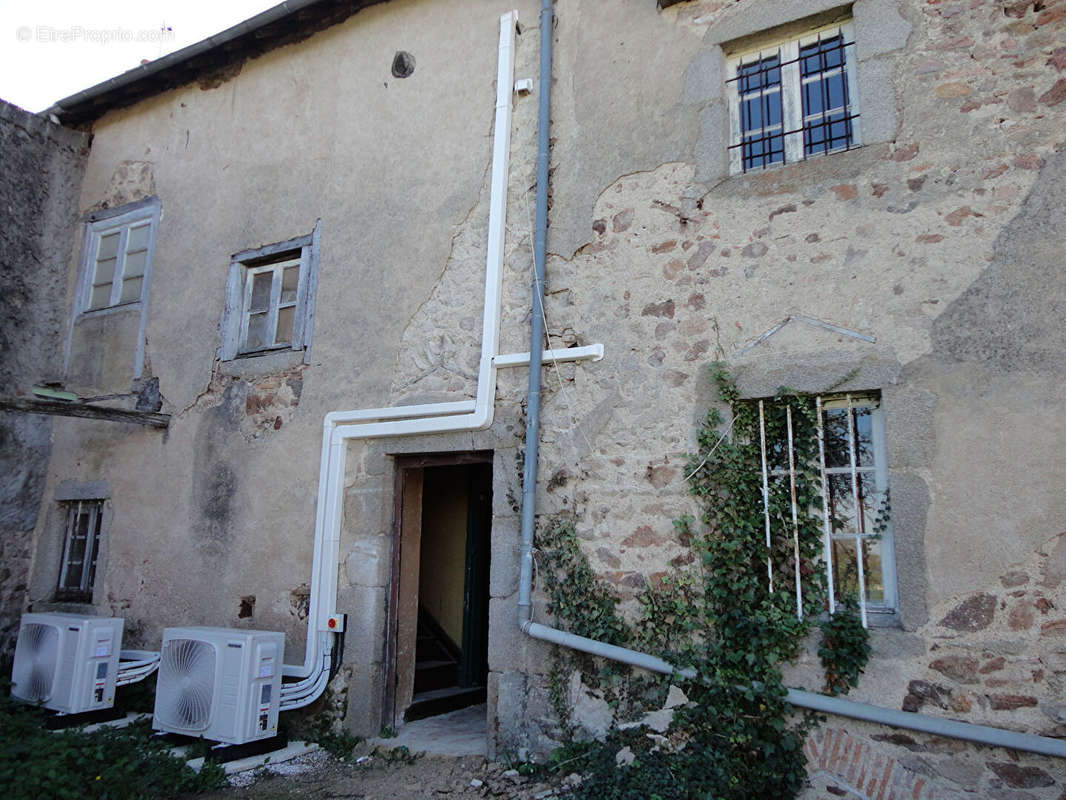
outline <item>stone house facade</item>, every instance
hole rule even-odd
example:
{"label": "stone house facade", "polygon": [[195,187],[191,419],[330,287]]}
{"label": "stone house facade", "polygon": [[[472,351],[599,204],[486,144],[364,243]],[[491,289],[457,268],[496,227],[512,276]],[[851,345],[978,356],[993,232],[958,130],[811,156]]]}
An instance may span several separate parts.
{"label": "stone house facade", "polygon": [[[544,370],[538,517],[571,519],[595,571],[615,584],[625,607],[652,576],[683,567],[690,555],[671,522],[694,509],[684,478],[698,423],[713,400],[705,365],[724,360],[747,398],[771,398],[779,385],[826,396],[868,443],[871,499],[891,489],[890,534],[867,540],[864,578],[874,655],[852,700],[1060,739],[1066,736],[1066,517],[1058,477],[1066,471],[1062,254],[1066,157],[1066,0],[1011,2],[984,0],[691,0],[658,8],[653,0],[560,0],[555,4],[551,170],[545,318],[551,348],[604,347],[602,361],[563,361]],[[513,79],[537,78],[538,4],[398,0],[306,5],[294,16],[252,21],[231,40],[59,103],[57,119],[92,134],[83,166],[74,156],[61,202],[78,205],[51,218],[54,334],[60,365],[24,363],[12,381],[23,394],[59,373],[64,389],[116,407],[170,415],[166,430],[102,420],[50,418],[50,453],[30,509],[22,591],[5,584],[5,613],[75,606],[126,617],[127,637],[151,647],[167,625],[206,624],[284,630],[289,659],[298,661],[307,637],[316,519],[322,512],[323,418],[339,410],[472,402],[479,392],[486,251],[490,247],[500,15],[517,6]],[[523,635],[515,623],[526,374],[499,364],[488,428],[344,439],[335,612],[348,614],[344,663],[332,686],[351,729],[364,735],[401,716],[417,692],[413,645],[420,598],[446,636],[486,654],[465,665],[487,696],[491,754],[548,750],[559,734],[548,698],[548,645]],[[833,717],[807,744],[815,797],[1062,797],[1064,761]],[[537,112],[536,91],[510,94],[498,354],[528,351]],[[98,557],[90,585],[71,579],[67,540],[78,514],[98,525]],[[481,570],[474,607],[462,601],[464,567]],[[817,690],[813,658],[796,666],[792,684]],[[833,546],[843,591],[854,536]],[[470,563],[470,536],[490,530],[481,567]]]}

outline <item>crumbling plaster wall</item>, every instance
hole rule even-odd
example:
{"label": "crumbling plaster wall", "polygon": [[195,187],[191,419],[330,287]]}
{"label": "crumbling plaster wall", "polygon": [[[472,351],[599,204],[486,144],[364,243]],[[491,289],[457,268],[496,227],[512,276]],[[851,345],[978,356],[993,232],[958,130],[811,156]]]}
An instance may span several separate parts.
{"label": "crumbling plaster wall", "polygon": [[[172,422],[166,433],[82,420],[57,422],[49,486],[64,480],[107,480],[114,514],[107,536],[108,564],[97,594],[99,610],[123,614],[135,643],[156,644],[163,626],[181,624],[233,625],[286,631],[287,661],[302,661],[323,416],[333,410],[388,405],[411,397],[472,396],[476,369],[454,381],[419,380],[424,364],[402,347],[405,332],[440,287],[448,265],[475,273],[445,304],[479,320],[469,339],[478,344],[500,11],[490,3],[427,3],[402,0],[362,11],[341,24],[253,60],[222,84],[183,87],[105,116],[94,125],[95,142],[81,197],[82,210],[157,195],[162,207],[149,296],[146,354]],[[322,220],[314,337],[307,366],[285,354],[220,363],[217,354],[230,253],[309,233]],[[356,486],[360,472],[352,458],[342,544],[341,609],[352,614],[345,678],[359,700],[350,704],[350,723],[364,734],[378,730],[384,600],[382,566],[388,566],[375,541],[391,520],[391,483],[378,475],[374,486]],[[402,81],[389,72],[396,50],[414,53],[417,69]],[[433,440],[429,449],[470,449],[466,442]],[[44,604],[51,589],[45,581],[35,599]],[[411,374],[395,377],[410,362]]]}
{"label": "crumbling plaster wall", "polygon": [[[750,176],[725,177],[721,42],[836,4],[703,1],[657,11],[646,1],[557,3],[548,327],[553,345],[604,342],[605,361],[547,369],[538,502],[542,517],[565,513],[573,518],[596,571],[614,582],[627,602],[657,572],[681,568],[692,558],[676,540],[670,520],[694,508],[685,494],[683,461],[695,447],[694,428],[711,398],[703,367],[714,357],[725,357],[753,395],[784,374],[824,387],[857,365],[886,401],[903,628],[874,633],[876,658],[857,697],[902,706],[913,681],[929,679],[942,620],[991,590],[1006,563],[1023,564],[1065,526],[1046,486],[1032,477],[1062,473],[1061,422],[1041,411],[1038,441],[1031,421],[1061,381],[1048,345],[1039,359],[988,358],[1023,337],[995,316],[1018,295],[1012,265],[1021,250],[1033,260],[1023,279],[1037,329],[1053,344],[1055,293],[1035,303],[1061,240],[1039,197],[1057,197],[1066,15],[1024,4],[858,0],[865,148]],[[300,651],[299,584],[308,574],[319,434],[323,413],[336,409],[473,396],[481,302],[497,10],[485,4],[389,2],[305,42],[249,62],[236,78],[206,92],[189,86],[102,119],[82,203],[85,209],[105,196],[115,170],[130,160],[150,163],[163,208],[148,327],[148,351],[168,409],[177,415],[167,435],[119,431],[102,423],[58,425],[51,480],[106,474],[117,499],[107,603],[142,622],[149,643],[164,624],[210,622],[286,629],[291,654]],[[344,679],[349,689],[348,725],[372,733],[379,724],[395,454],[490,449],[495,451],[489,706],[492,753],[545,750],[560,734],[548,705],[547,647],[520,634],[514,624],[525,371],[500,371],[496,421],[489,431],[353,444],[348,449],[339,608],[352,614]],[[213,362],[228,253],[306,232],[322,218],[323,245],[312,364],[294,373],[216,368]],[[516,97],[502,350],[527,350],[535,102]],[[1036,610],[1025,635],[1006,648],[995,637],[959,642],[957,656],[992,644],[1058,664],[1059,609]],[[739,351],[762,332],[793,312],[825,320],[876,337],[875,345],[794,324],[743,354]],[[1042,709],[1062,671],[1049,664],[1022,707],[1021,725],[1052,724]],[[536,9],[520,3],[519,77],[534,74]],[[386,72],[400,47],[416,53],[416,74],[398,82]],[[237,619],[239,596],[258,595],[252,617]],[[1014,721],[978,692],[972,706]],[[997,333],[975,349],[969,330]]]}
{"label": "crumbling plaster wall", "polygon": [[[0,273],[4,290],[0,298],[0,393],[6,396],[24,396],[39,382],[54,380],[61,374],[63,328],[69,306],[64,277],[73,242],[78,191],[90,137],[64,128],[0,100],[0,150],[4,155],[0,170]],[[51,442],[51,421],[48,417],[4,412],[0,414],[0,556],[0,657],[10,655],[27,591],[32,550],[32,534],[38,518]]]}
{"label": "crumbling plaster wall", "polygon": [[[855,2],[854,14],[860,66],[880,82],[869,103],[862,87],[864,148],[745,176],[725,177],[720,44],[788,14],[800,17],[835,4],[814,2],[691,2],[657,13],[637,2],[609,14],[592,4],[560,3],[553,122],[553,179],[547,312],[548,330],[581,344],[604,342],[604,362],[546,370],[539,514],[572,516],[594,568],[630,601],[650,577],[692,561],[670,522],[695,507],[685,493],[685,454],[695,451],[695,426],[711,401],[704,367],[714,357],[727,361],[749,396],[769,395],[781,383],[814,392],[859,369],[845,388],[881,390],[884,401],[901,603],[900,628],[873,632],[875,656],[854,698],[903,708],[913,680],[926,680],[947,645],[958,657],[1041,662],[1037,671],[1011,673],[1009,690],[985,687],[950,715],[1061,736],[1054,698],[1062,693],[1059,583],[1045,589],[1032,621],[1010,635],[967,639],[942,621],[959,618],[1011,564],[1028,564],[1066,524],[1057,478],[1066,466],[1060,404],[1063,101],[1066,97],[1066,10],[1061,3]],[[500,744],[534,746],[553,731],[549,713],[539,729],[529,718],[547,681],[515,660],[501,672],[500,729],[524,731]],[[745,346],[789,315],[804,315],[876,338],[873,344],[794,322],[747,351]],[[995,609],[971,624],[996,629],[1019,601],[996,591]],[[972,785],[1007,793],[1021,785],[982,765]],[[955,792],[946,768],[926,781]],[[716,125],[718,154],[701,151]],[[1018,704],[993,698],[998,692],[1028,698]],[[1035,583],[1042,568],[1021,569]]]}

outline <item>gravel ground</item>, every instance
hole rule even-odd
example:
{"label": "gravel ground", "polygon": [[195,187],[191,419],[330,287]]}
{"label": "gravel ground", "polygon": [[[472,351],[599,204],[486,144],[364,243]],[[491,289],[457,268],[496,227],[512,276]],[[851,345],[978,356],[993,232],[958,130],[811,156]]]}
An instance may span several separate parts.
{"label": "gravel ground", "polygon": [[409,759],[398,757],[383,749],[366,752],[369,748],[357,749],[350,761],[339,761],[319,750],[289,762],[231,776],[231,788],[198,797],[208,800],[279,800],[283,798],[312,797],[329,799],[376,800],[423,800],[427,798],[446,798],[450,800],[472,800],[486,798],[513,798],[517,800],[543,800],[558,797],[557,790],[546,782],[526,777],[502,764],[488,762],[482,757],[451,757],[424,755]]}

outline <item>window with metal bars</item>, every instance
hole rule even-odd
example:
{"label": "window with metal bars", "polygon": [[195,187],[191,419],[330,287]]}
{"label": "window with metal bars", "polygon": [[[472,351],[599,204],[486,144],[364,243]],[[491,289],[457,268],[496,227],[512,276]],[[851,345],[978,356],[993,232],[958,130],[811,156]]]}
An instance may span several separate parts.
{"label": "window with metal bars", "polygon": [[[889,619],[897,608],[894,556],[890,512],[884,424],[879,395],[866,393],[815,397],[818,451],[815,464],[798,462],[793,446],[794,426],[800,424],[796,411],[771,400],[758,400],[766,546],[770,552],[774,536],[799,537],[799,515],[818,517],[823,535],[822,557],[828,578],[828,603],[831,614],[841,602],[855,602],[865,626],[872,616]],[[817,472],[821,489],[818,507],[801,508],[794,490],[799,471]],[[792,523],[786,530],[774,530],[771,496],[788,497],[791,493]],[[803,606],[798,561],[794,577],[798,614]],[[767,574],[771,584],[776,578],[772,569]]]}
{"label": "window with metal bars", "polygon": [[57,600],[91,603],[99,553],[103,516],[104,500],[76,500],[62,503],[66,508],[66,516],[63,554],[55,596]]}
{"label": "window with metal bars", "polygon": [[728,66],[728,79],[731,124],[730,171],[739,173],[778,164],[800,161],[809,157],[854,148],[860,144],[858,99],[856,89],[854,42],[850,23],[844,23],[813,32],[809,35],[731,57]]}
{"label": "window with metal bars", "polygon": [[137,203],[93,215],[88,222],[82,257],[82,278],[79,291],[78,310],[84,313],[137,303],[143,300],[147,290],[160,206],[156,201]]}

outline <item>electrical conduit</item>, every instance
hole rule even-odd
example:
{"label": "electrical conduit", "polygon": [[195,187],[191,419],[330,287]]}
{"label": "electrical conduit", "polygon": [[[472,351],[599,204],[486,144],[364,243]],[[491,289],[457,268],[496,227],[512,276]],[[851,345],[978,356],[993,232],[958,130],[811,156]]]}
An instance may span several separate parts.
{"label": "electrical conduit", "polygon": [[[678,669],[658,657],[584,637],[533,622],[531,601],[537,468],[540,422],[540,385],[541,365],[530,360],[520,543],[520,577],[517,608],[519,628],[531,637],[664,674],[676,674],[688,678],[696,677],[693,669]],[[914,713],[905,712],[790,688],[787,699],[792,705],[862,720],[990,745],[1066,758],[1066,741],[1026,734]],[[546,247],[552,40],[552,0],[542,0],[541,19],[537,177],[534,246],[535,270],[530,345],[530,353],[541,351],[543,335],[543,294]]]}
{"label": "electrical conduit", "polygon": [[481,354],[476,395],[473,401],[330,412],[324,420],[308,621],[308,633],[303,664],[283,666],[283,675],[299,679],[283,685],[281,706],[284,711],[311,703],[322,693],[328,680],[334,632],[327,624],[335,616],[346,449],[348,440],[367,439],[487,429],[493,422],[501,305],[504,236],[506,220],[506,191],[509,166],[517,11],[501,15],[495,115]]}

